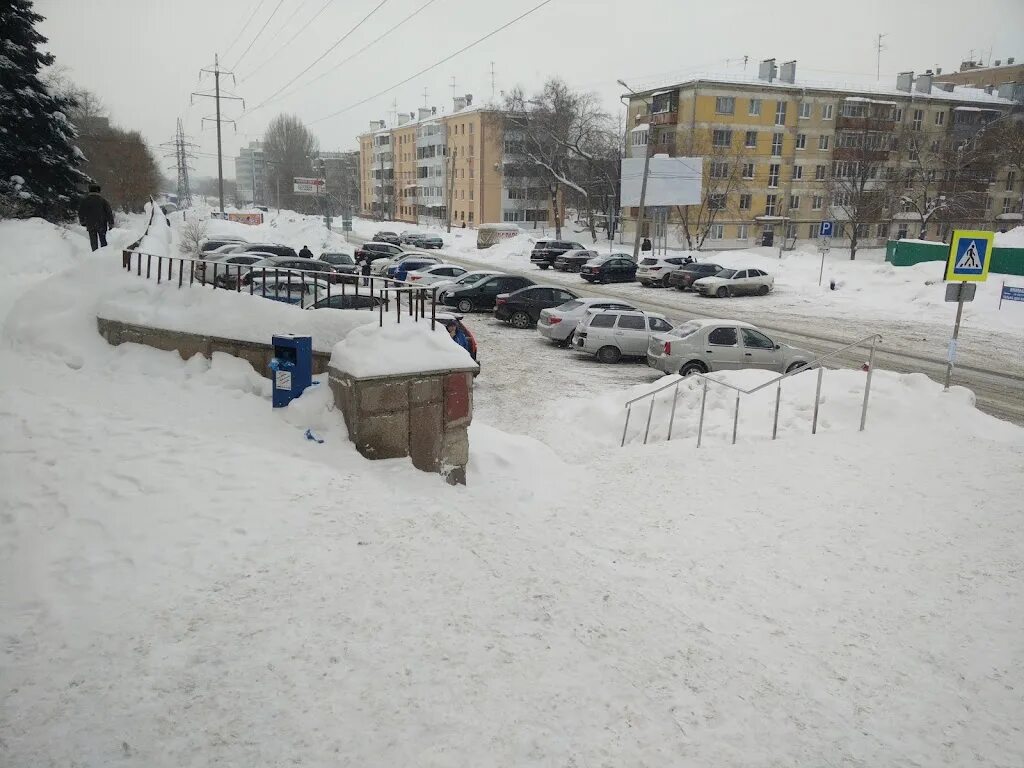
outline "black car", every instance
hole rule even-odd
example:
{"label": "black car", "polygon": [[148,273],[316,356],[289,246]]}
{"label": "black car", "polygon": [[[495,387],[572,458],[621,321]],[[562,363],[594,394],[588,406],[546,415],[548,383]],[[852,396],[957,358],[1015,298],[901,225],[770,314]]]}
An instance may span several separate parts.
{"label": "black car", "polygon": [[638,266],[627,254],[612,254],[593,259],[582,267],[580,274],[583,279],[593,283],[622,282],[629,282],[634,280]]}
{"label": "black car", "polygon": [[239,253],[257,252],[264,253],[270,253],[280,257],[299,258],[298,253],[292,248],[288,246],[277,244],[247,244],[244,250]]}
{"label": "black car", "polygon": [[400,236],[397,233],[389,231],[380,231],[375,234],[372,239],[373,241],[378,242],[389,243],[397,246],[401,244]]}
{"label": "black car", "polygon": [[668,275],[667,280],[669,287],[675,287],[681,291],[692,290],[693,282],[704,277],[709,277],[718,273],[724,268],[719,265],[711,263],[692,263],[684,266]]}
{"label": "black car", "polygon": [[446,291],[442,300],[445,305],[457,307],[460,312],[466,313],[479,309],[492,309],[495,305],[498,294],[509,293],[533,284],[532,280],[524,277],[509,275],[494,275],[483,279],[475,283]]}
{"label": "black car", "polygon": [[392,259],[397,258],[404,253],[403,249],[396,244],[374,241],[364,243],[364,244],[355,250],[355,256],[357,261],[368,259],[371,263],[376,260],[383,258]]}
{"label": "black car", "polygon": [[540,240],[535,245],[531,253],[530,261],[542,269],[546,269],[553,265],[557,257],[568,251],[575,250],[584,250],[584,247],[579,243],[571,241],[551,240]]}
{"label": "black car", "polygon": [[329,297],[321,299],[305,308],[310,309],[343,309],[348,310],[371,309],[378,309],[385,302],[381,297],[362,294],[347,293],[349,294],[335,294]]}
{"label": "black car", "polygon": [[599,256],[598,252],[593,250],[583,250],[581,251],[568,251],[562,254],[555,259],[553,266],[556,270],[570,272],[579,272],[581,267],[590,260]]}
{"label": "black car", "polygon": [[203,284],[210,282],[223,287],[234,287],[239,276],[248,271],[247,266],[263,259],[261,255],[239,254],[227,254],[219,258],[209,259],[196,263],[194,268],[195,279]]}
{"label": "black car", "polygon": [[333,266],[338,273],[344,275],[350,275],[354,276],[358,274],[359,268],[353,256],[349,254],[340,252],[325,252],[320,255],[318,260],[323,261]]}
{"label": "black car", "polygon": [[574,292],[562,288],[543,286],[526,286],[507,295],[498,295],[494,311],[495,318],[506,322],[517,328],[527,328],[537,324],[541,310],[559,306],[578,297]]}
{"label": "black car", "polygon": [[213,238],[202,241],[199,250],[201,254],[209,253],[225,245],[235,245],[242,246],[247,245],[246,241],[234,238]]}
{"label": "black car", "polygon": [[443,247],[443,241],[441,236],[424,234],[425,235],[418,235],[412,243],[417,247],[425,249],[439,249]]}
{"label": "black car", "polygon": [[341,282],[347,277],[339,272],[329,262],[299,257],[290,258],[277,256],[263,259],[252,264],[248,273],[242,276],[242,285],[248,285],[252,280],[253,274],[273,275],[278,272],[282,274],[290,271],[294,272],[303,271],[304,277],[322,279],[328,282],[335,283]]}

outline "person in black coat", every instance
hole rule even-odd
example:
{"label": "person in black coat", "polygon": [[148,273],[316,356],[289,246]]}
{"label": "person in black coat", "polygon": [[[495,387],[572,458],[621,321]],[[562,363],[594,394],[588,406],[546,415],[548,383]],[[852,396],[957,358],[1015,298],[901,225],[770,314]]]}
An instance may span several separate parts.
{"label": "person in black coat", "polygon": [[106,232],[114,226],[114,217],[109,203],[99,194],[102,188],[98,185],[94,184],[89,186],[89,193],[81,199],[78,210],[79,223],[88,230],[91,248],[94,252],[99,247],[107,247]]}
{"label": "person in black coat", "polygon": [[369,278],[371,274],[371,262],[368,256],[364,257],[362,266],[360,271],[363,276],[362,283],[366,287],[369,283]]}
{"label": "person in black coat", "polygon": [[641,250],[644,252],[650,252],[652,249],[652,243],[650,238],[644,237],[641,246]]}
{"label": "person in black coat", "polygon": [[312,259],[314,256],[313,252],[308,248],[305,244],[300,251],[298,255],[303,258],[308,258]]}

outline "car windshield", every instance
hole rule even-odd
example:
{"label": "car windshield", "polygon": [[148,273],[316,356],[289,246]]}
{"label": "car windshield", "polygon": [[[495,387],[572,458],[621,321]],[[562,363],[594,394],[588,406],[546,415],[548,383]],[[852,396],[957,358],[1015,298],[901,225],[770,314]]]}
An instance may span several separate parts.
{"label": "car windshield", "polygon": [[731,279],[736,275],[736,270],[726,269],[722,269],[721,271],[717,272],[714,276],[718,278],[727,279]]}
{"label": "car windshield", "polygon": [[472,274],[468,274],[455,281],[455,285],[467,285],[474,284],[485,279],[491,275]]}
{"label": "car windshield", "polygon": [[325,253],[322,257],[323,260],[334,265],[353,265],[355,262],[352,256],[348,254]]}
{"label": "car windshield", "polygon": [[681,338],[685,338],[695,333],[701,328],[701,323],[694,321],[689,321],[669,331],[671,335]]}

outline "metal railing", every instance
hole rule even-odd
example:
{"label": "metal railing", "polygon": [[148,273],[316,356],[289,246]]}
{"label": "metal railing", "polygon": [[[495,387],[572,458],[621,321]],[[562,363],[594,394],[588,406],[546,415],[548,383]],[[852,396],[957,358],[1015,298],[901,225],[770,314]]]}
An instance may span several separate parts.
{"label": "metal railing", "polygon": [[[782,381],[792,376],[818,368],[812,424],[812,434],[816,434],[819,410],[822,380],[825,368],[820,364],[843,352],[870,343],[870,349],[860,421],[859,432],[865,428],[876,344],[882,341],[881,334],[872,334],[819,357],[792,371],[783,374],[749,390],[735,386],[703,374],[693,374],[703,379],[703,385],[697,435],[697,447],[701,447],[706,403],[709,383],[718,385],[736,392],[733,420],[732,444],[736,444],[740,401],[741,395],[750,395],[773,385],[777,386],[772,433],[772,441],[777,438],[779,411],[781,400]],[[666,440],[670,442],[680,387],[684,377],[678,375],[675,379],[626,402],[626,418],[619,447],[625,446],[633,404],[651,398],[642,442],[647,445],[656,395],[675,386]]]}

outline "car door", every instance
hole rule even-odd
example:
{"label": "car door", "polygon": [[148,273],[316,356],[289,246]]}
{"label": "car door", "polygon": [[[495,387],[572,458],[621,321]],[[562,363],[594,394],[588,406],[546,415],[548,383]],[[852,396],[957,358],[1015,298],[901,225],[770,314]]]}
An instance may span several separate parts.
{"label": "car door", "polygon": [[733,370],[743,367],[743,350],[740,345],[738,329],[734,326],[718,326],[706,330],[704,351],[706,356],[706,361],[710,370]]}
{"label": "car door", "polygon": [[743,367],[764,369],[782,372],[782,363],[780,354],[774,341],[758,330],[747,328],[740,328],[740,335],[743,348]]}
{"label": "car door", "polygon": [[490,309],[495,306],[496,295],[503,293],[509,293],[520,286],[512,284],[509,278],[499,277],[494,277],[483,283],[480,287],[475,302],[479,308]]}
{"label": "car door", "polygon": [[646,355],[649,337],[645,316],[638,313],[621,313],[615,328],[616,344],[623,355],[632,356]]}
{"label": "car door", "polygon": [[522,309],[528,312],[530,316],[534,321],[538,320],[541,309],[550,307],[556,305],[553,303],[554,289],[541,287],[529,289],[517,294],[517,297],[523,297],[523,304]]}
{"label": "car door", "polygon": [[739,270],[729,282],[729,287],[732,295],[741,295],[749,292],[748,275],[748,270]]}

